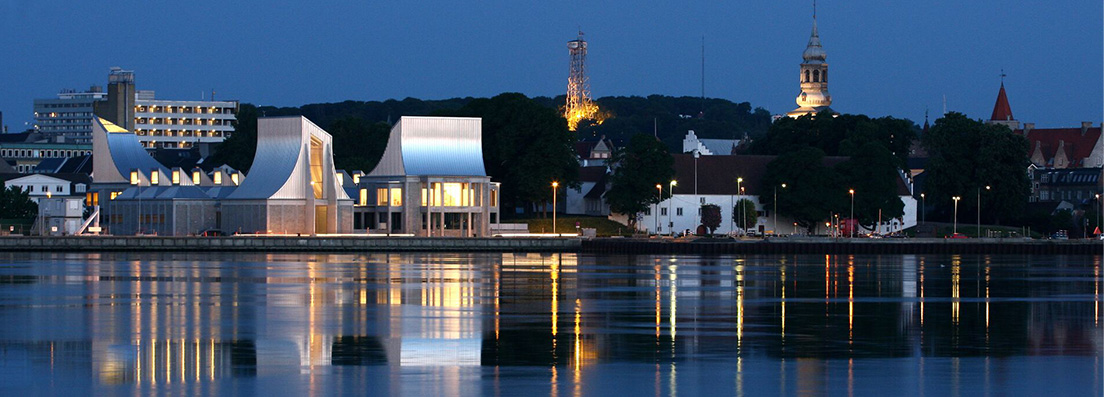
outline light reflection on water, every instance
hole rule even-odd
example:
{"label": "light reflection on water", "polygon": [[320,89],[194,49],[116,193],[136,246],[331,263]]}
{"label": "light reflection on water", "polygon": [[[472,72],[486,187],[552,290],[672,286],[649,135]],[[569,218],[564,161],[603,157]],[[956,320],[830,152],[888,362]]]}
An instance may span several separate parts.
{"label": "light reflection on water", "polygon": [[566,254],[389,254],[351,255],[285,254],[4,254],[0,255],[0,395],[31,391],[56,394],[89,389],[106,392],[178,391],[193,394],[330,394],[353,391],[416,395],[615,394],[664,395],[718,393],[740,395],[830,393],[837,394],[1015,394],[1102,395],[1101,265],[1099,256],[939,256],[601,256]]}

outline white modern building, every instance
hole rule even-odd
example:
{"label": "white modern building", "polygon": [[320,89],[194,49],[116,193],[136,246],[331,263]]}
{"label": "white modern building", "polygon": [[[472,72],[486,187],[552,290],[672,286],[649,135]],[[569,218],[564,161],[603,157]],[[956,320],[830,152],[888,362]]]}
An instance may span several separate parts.
{"label": "white modern building", "polygon": [[189,148],[199,144],[219,143],[233,133],[238,103],[233,101],[189,101],[152,99],[153,95],[150,91],[150,99],[136,99],[135,123],[134,130],[144,147]]}
{"label": "white modern building", "polygon": [[375,169],[366,175],[354,177],[358,190],[354,227],[369,233],[392,233],[428,236],[469,237],[490,235],[490,224],[499,222],[499,184],[491,181],[484,168],[481,119],[454,117],[416,117],[404,116],[392,128],[384,154]]}

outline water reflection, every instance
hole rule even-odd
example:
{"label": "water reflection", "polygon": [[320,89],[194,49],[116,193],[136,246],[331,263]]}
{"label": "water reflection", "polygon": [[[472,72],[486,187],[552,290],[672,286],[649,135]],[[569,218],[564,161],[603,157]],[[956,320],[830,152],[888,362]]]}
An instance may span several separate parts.
{"label": "water reflection", "polygon": [[[378,254],[356,255],[278,254],[8,254],[0,257],[0,345],[0,391],[32,390],[59,378],[64,384],[197,393],[240,390],[331,394],[346,389],[412,394],[515,394],[526,390],[546,394],[747,394],[831,391],[847,394],[883,391],[888,387],[936,394],[1044,390],[1102,391],[1101,260],[1097,257],[885,256],[764,256],[736,257],[638,256],[582,256],[574,254]],[[1060,386],[1046,383],[1050,375],[1073,380]]]}

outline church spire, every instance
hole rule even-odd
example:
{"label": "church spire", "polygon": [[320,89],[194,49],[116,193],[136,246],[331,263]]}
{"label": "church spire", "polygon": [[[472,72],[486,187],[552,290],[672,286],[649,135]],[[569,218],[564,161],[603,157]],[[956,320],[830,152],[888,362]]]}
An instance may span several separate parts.
{"label": "church spire", "polygon": [[818,31],[816,1],[813,0],[813,12],[812,29],[807,46],[802,55],[803,59],[800,68],[800,74],[799,78],[801,90],[795,101],[800,107],[786,114],[791,117],[797,117],[808,114],[815,114],[826,110],[830,111],[831,97],[828,91],[828,65],[826,61],[826,53],[821,44]]}
{"label": "church spire", "polygon": [[821,44],[818,31],[817,22],[816,2],[814,0],[813,5],[813,14],[812,29],[809,41],[806,49],[803,55],[803,59],[807,62],[814,62],[818,61],[823,62],[826,60],[826,53],[822,47]]}

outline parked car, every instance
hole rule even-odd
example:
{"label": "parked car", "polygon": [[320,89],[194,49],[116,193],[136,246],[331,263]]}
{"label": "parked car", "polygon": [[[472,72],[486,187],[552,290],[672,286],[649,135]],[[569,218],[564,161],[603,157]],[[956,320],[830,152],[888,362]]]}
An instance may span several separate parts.
{"label": "parked car", "polygon": [[964,239],[968,238],[967,236],[961,233],[955,233],[951,235],[946,238],[957,239]]}
{"label": "parked car", "polygon": [[1051,237],[1051,239],[1058,240],[1068,240],[1068,231],[1066,230],[1058,230],[1058,231],[1054,233]]}

